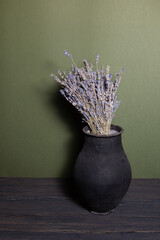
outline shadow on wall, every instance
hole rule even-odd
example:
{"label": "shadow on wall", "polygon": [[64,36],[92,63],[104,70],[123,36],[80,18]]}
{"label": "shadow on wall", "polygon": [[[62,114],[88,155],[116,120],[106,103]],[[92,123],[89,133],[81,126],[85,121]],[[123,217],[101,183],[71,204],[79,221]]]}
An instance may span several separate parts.
{"label": "shadow on wall", "polygon": [[67,150],[68,148],[67,156],[64,156],[65,162],[64,167],[63,169],[60,177],[72,177],[72,175],[74,164],[79,152],[82,147],[83,142],[83,138],[82,127],[83,129],[82,117],[78,111],[61,95],[59,91],[61,87],[59,87],[55,89],[55,86],[53,90],[52,88],[47,94],[48,98],[47,103],[49,106],[51,111],[57,112],[56,113],[61,119],[62,122],[67,125],[72,134],[72,139],[68,142]]}

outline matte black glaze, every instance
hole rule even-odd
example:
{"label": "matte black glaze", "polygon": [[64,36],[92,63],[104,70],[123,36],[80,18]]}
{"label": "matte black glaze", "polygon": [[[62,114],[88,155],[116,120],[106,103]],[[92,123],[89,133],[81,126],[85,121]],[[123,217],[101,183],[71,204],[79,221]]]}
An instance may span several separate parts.
{"label": "matte black glaze", "polygon": [[76,188],[78,194],[83,200],[87,206],[89,211],[100,213],[105,213],[109,212],[116,207],[123,197],[127,191],[130,184],[131,178],[131,170],[129,162],[125,153],[122,146],[121,137],[123,130],[120,126],[113,126],[111,127],[119,132],[115,135],[105,136],[93,135],[87,132],[88,128],[86,127],[82,130],[85,134],[85,139],[83,147],[79,155],[75,164],[74,173],[74,177]]}

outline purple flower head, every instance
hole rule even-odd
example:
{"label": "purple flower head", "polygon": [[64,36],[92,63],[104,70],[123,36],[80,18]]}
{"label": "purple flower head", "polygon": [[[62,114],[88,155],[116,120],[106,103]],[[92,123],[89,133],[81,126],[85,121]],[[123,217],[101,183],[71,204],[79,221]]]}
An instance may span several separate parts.
{"label": "purple flower head", "polygon": [[77,104],[79,108],[83,108],[84,106],[84,104],[83,103],[79,101]]}
{"label": "purple flower head", "polygon": [[110,133],[111,123],[115,112],[120,104],[120,101],[117,101],[117,97],[116,93],[121,79],[121,74],[125,71],[124,67],[120,72],[114,75],[116,79],[112,80],[113,75],[110,72],[110,68],[109,64],[105,69],[103,65],[100,69],[98,66],[99,59],[99,55],[96,56],[96,62],[95,66],[91,63],[86,60],[83,61],[84,67],[78,68],[75,64],[71,54],[65,50],[64,54],[70,58],[72,62],[71,65],[71,69],[67,74],[58,70],[59,77],[51,73],[50,76],[60,83],[62,87],[61,93],[65,98],[68,101],[83,115],[83,120],[86,122],[93,133],[98,134],[108,135]]}
{"label": "purple flower head", "polygon": [[121,68],[123,69],[118,73],[117,72],[117,76],[121,75],[124,71],[125,73],[125,68]]}
{"label": "purple flower head", "polygon": [[96,63],[100,62],[99,61],[99,59],[100,55],[98,53],[96,56]]}
{"label": "purple flower head", "polygon": [[64,97],[65,95],[64,90],[61,89],[60,92]]}
{"label": "purple flower head", "polygon": [[66,55],[71,59],[73,59],[71,54],[68,54],[70,53],[65,50],[64,53]]}

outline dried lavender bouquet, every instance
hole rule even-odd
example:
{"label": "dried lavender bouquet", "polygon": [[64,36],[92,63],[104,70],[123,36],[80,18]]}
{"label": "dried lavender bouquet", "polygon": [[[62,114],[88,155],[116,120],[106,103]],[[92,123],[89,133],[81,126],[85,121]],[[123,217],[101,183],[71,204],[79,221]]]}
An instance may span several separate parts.
{"label": "dried lavender bouquet", "polygon": [[58,72],[59,77],[52,73],[49,75],[52,77],[63,87],[60,91],[63,96],[83,115],[83,119],[88,125],[91,131],[91,133],[99,135],[109,135],[111,128],[111,123],[115,112],[120,104],[120,100],[118,102],[116,93],[121,79],[121,75],[124,71],[124,68],[118,73],[115,74],[115,78],[112,82],[113,75],[110,72],[110,66],[107,66],[105,70],[103,65],[99,70],[98,64],[99,60],[99,55],[96,56],[96,65],[94,71],[94,63],[88,64],[87,60],[83,60],[84,67],[78,68],[75,63],[71,54],[64,50],[64,54],[68,56],[72,61],[71,65],[72,69],[67,76],[65,72],[61,73],[60,69]]}

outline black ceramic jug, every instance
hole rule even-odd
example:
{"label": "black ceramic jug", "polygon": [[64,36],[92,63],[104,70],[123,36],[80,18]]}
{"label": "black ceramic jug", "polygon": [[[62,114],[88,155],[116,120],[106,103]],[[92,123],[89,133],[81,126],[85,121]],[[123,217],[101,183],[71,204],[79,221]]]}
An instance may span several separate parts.
{"label": "black ceramic jug", "polygon": [[114,134],[109,136],[93,135],[88,132],[88,127],[84,127],[83,131],[85,135],[85,139],[84,144],[75,164],[74,171],[74,179],[77,193],[87,206],[88,210],[94,213],[101,213],[106,214],[113,210],[121,200],[127,191],[129,187],[131,179],[131,170],[130,165],[122,146],[121,137],[123,130],[121,127],[112,125],[111,129],[118,131]]}

